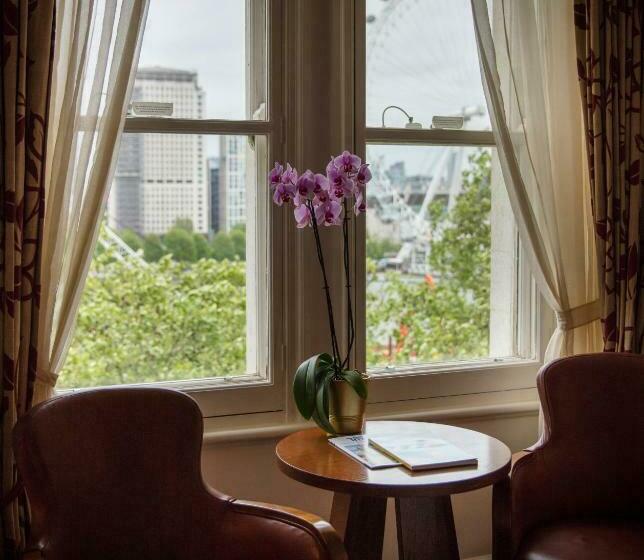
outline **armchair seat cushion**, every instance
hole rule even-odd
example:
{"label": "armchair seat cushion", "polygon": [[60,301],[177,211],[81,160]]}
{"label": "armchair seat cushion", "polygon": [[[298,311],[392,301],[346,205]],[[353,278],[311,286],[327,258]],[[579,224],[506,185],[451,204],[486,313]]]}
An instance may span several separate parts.
{"label": "armchair seat cushion", "polygon": [[534,529],[524,539],[515,560],[608,560],[642,560],[644,556],[644,521],[594,520],[596,521],[574,521],[562,522]]}

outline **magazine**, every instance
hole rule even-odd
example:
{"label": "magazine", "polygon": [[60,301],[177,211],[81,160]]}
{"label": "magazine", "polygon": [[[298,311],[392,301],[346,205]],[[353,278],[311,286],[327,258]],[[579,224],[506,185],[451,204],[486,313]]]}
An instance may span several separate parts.
{"label": "magazine", "polygon": [[373,448],[377,449],[396,460],[412,471],[444,468],[451,467],[477,465],[478,461],[476,457],[452,444],[440,438],[412,436],[396,436],[375,436],[369,438],[369,442]]}
{"label": "magazine", "polygon": [[353,435],[351,436],[342,436],[329,439],[331,444],[344,453],[371,469],[379,469],[399,466],[402,464],[369,445],[369,441],[367,435]]}

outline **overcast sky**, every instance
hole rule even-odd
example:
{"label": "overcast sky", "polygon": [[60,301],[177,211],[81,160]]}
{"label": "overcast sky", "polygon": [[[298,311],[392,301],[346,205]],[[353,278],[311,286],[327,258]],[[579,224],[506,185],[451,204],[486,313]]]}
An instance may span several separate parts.
{"label": "overcast sky", "polygon": [[[433,115],[456,115],[466,106],[473,112],[478,107],[485,108],[485,101],[481,84],[469,0],[367,0],[367,110],[367,121],[370,126],[380,126],[382,110],[389,104],[400,105],[427,128]],[[206,118],[245,119],[245,55],[244,50],[245,0],[151,0],[140,58],[140,66],[156,65],[197,71],[199,83],[206,93]],[[432,158],[425,157],[422,150],[372,149],[371,153],[384,156],[390,164],[396,159],[407,158],[408,173],[424,173]],[[389,110],[386,119],[387,126],[402,126],[406,120],[399,112]],[[471,128],[489,128],[487,117],[476,117],[469,123]],[[212,154],[217,143],[210,141],[207,148]]]}

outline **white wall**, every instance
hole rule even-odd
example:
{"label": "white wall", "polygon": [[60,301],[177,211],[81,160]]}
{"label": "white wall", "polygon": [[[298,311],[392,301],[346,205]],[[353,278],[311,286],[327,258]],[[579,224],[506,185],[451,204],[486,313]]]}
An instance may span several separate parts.
{"label": "white wall", "polygon": [[[277,466],[274,451],[278,439],[260,439],[247,442],[224,443],[207,445],[204,449],[202,462],[204,477],[209,484],[219,490],[235,497],[290,506],[315,513],[328,520],[331,503],[331,493],[293,481],[280,472]],[[452,500],[461,558],[469,558],[489,554],[491,550],[491,490],[488,488],[455,496]],[[491,416],[452,423],[459,426],[477,430],[498,438],[506,443],[514,453],[534,443],[537,433],[537,413],[524,413],[519,415]],[[392,499],[390,500],[387,517],[383,558],[389,560],[397,560],[395,518]]]}

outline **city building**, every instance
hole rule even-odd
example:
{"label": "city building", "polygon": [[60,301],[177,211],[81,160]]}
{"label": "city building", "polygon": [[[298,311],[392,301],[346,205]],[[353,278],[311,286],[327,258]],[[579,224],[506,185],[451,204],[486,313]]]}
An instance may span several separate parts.
{"label": "city building", "polygon": [[[146,134],[123,134],[109,207],[109,223],[114,229],[130,228],[141,234],[164,234],[180,219],[191,220],[195,232],[208,233],[210,226],[210,180],[204,153],[204,136],[197,134]],[[138,68],[132,97],[133,101],[168,102],[173,104],[173,117],[195,119],[202,118],[204,111],[204,92],[199,86],[196,72],[158,67]]]}
{"label": "city building", "polygon": [[208,169],[208,173],[210,193],[210,206],[209,210],[210,216],[210,231],[217,233],[220,229],[220,175],[220,171],[219,158],[215,157],[211,157],[207,159]]}
{"label": "city building", "polygon": [[234,225],[246,223],[246,162],[247,138],[242,136],[220,136],[219,186],[219,229],[228,232]]}

